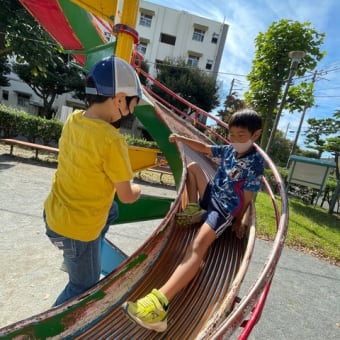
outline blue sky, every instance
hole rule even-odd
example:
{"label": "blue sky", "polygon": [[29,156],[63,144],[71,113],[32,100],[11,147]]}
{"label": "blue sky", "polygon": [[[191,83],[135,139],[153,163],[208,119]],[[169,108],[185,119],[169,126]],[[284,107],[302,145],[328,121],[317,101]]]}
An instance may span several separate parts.
{"label": "blue sky", "polygon": [[[340,0],[287,0],[283,1],[275,0],[230,0],[226,1],[216,0],[185,0],[147,0],[150,2],[179,10],[183,10],[193,14],[228,24],[229,29],[218,79],[223,85],[221,101],[222,103],[229,90],[232,79],[235,78],[240,98],[247,87],[246,75],[250,72],[255,53],[255,39],[259,32],[266,32],[271,23],[283,19],[296,20],[300,22],[310,21],[312,26],[318,31],[326,33],[325,42],[321,47],[321,51],[327,51],[326,55],[318,65],[316,70],[323,75],[317,78],[314,89],[315,106],[306,111],[304,122],[298,143],[303,149],[303,133],[308,124],[306,123],[308,118],[324,118],[331,117],[336,110],[340,110],[340,38],[338,21],[340,16]],[[291,114],[283,112],[278,128],[287,134],[287,138],[294,139],[297,128],[301,117],[300,113]]]}

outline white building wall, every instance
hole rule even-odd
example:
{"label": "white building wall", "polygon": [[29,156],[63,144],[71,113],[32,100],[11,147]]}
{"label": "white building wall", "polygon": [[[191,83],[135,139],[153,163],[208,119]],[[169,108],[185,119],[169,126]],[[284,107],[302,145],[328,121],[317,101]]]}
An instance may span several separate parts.
{"label": "white building wall", "polygon": [[[149,62],[151,75],[155,75],[154,65],[156,60],[163,60],[167,57],[177,58],[178,57],[188,58],[189,54],[193,54],[199,56],[199,61],[197,67],[208,72],[216,78],[219,67],[227,35],[228,25],[205,18],[193,15],[184,11],[180,11],[158,5],[145,1],[141,1],[140,6],[139,15],[137,19],[137,30],[139,34],[141,42],[148,42],[144,59]],[[175,45],[170,45],[160,41],[160,37],[162,33],[176,37],[176,41]],[[151,26],[147,27],[140,24],[140,16],[144,13],[152,16]],[[201,28],[205,31],[203,41],[199,41],[193,40],[194,28]],[[207,70],[206,65],[209,59],[213,61],[211,70]],[[212,43],[213,34],[218,34],[218,38],[217,43]]]}

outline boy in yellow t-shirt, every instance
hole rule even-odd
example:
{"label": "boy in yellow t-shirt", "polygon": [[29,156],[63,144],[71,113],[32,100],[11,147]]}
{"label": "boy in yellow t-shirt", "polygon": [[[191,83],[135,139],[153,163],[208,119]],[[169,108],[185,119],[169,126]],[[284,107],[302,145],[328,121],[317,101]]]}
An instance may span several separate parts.
{"label": "boy in yellow t-shirt", "polygon": [[44,204],[44,217],[46,224],[46,233],[53,244],[63,251],[64,261],[70,280],[53,305],[58,305],[84,292],[96,283],[100,279],[101,265],[101,241],[110,224],[118,217],[117,205],[113,200],[116,192],[122,203],[131,203],[137,201],[141,192],[139,186],[130,182],[133,176],[129,159],[127,146],[124,137],[118,132],[121,120],[131,114],[142,96],[140,82],[134,69],[126,61],[114,56],[103,59],[96,64],[88,74],[86,82],[86,93],[89,106],[86,111],[75,110],[65,123],[59,143],[58,167],[53,179],[52,188]]}

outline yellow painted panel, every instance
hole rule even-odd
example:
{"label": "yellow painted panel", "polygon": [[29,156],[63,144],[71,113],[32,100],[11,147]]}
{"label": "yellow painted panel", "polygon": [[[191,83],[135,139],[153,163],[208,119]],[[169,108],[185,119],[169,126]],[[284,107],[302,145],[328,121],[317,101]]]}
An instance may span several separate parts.
{"label": "yellow painted panel", "polygon": [[157,156],[160,152],[160,150],[134,146],[130,146],[128,147],[129,151],[129,156],[133,172],[137,172],[153,167],[157,164]]}
{"label": "yellow painted panel", "polygon": [[81,7],[85,10],[94,14],[102,18],[112,24],[115,22],[115,18],[117,14],[118,0],[70,0],[74,3]]}

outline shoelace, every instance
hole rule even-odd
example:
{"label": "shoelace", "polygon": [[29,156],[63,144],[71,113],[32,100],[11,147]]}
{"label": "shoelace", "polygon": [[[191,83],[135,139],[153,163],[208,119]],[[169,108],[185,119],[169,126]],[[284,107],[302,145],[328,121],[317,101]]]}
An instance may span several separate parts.
{"label": "shoelace", "polygon": [[145,298],[138,300],[138,304],[139,304],[145,309],[145,313],[147,313],[154,310],[157,311],[159,310],[159,303],[160,302],[156,301],[156,298],[150,294],[151,295],[147,295]]}

